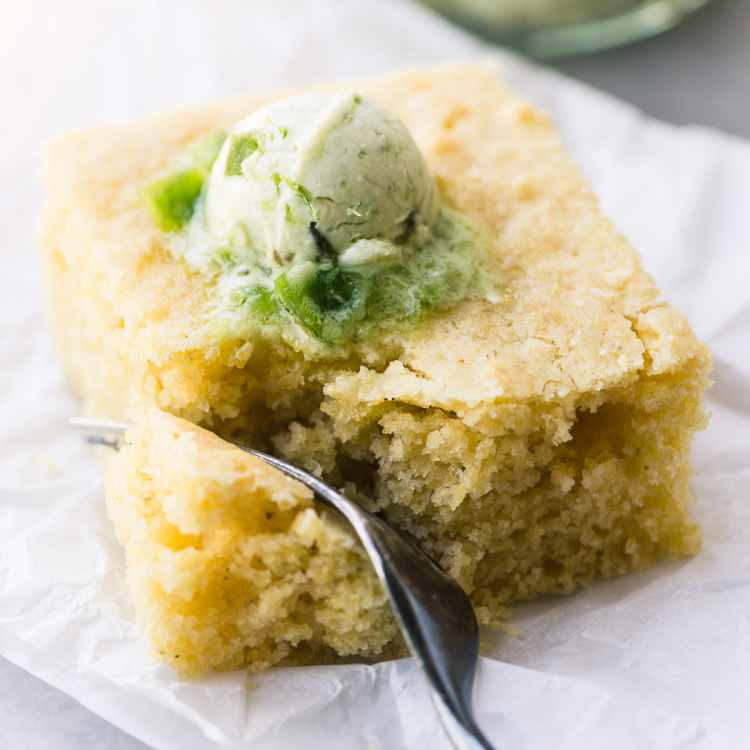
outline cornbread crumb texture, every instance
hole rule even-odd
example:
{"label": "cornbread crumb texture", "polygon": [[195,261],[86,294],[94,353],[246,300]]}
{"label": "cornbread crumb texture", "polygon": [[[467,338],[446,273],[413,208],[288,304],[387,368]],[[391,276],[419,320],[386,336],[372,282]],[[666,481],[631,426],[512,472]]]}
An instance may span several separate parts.
{"label": "cornbread crumb texture", "polygon": [[[689,518],[690,438],[707,423],[703,398],[711,356],[680,314],[658,299],[658,292],[630,246],[600,214],[596,200],[545,117],[507,91],[492,74],[473,66],[457,65],[413,71],[359,84],[366,94],[403,118],[436,176],[443,201],[465,213],[488,233],[491,267],[499,282],[497,303],[470,300],[411,329],[347,349],[320,348],[302,338],[283,340],[243,329],[236,320],[216,324],[202,281],[169,255],[137,196],[138,188],[195,137],[233,123],[266,100],[252,98],[155,118],[115,130],[100,130],[59,140],[48,153],[46,179],[51,194],[43,228],[44,262],[57,332],[67,367],[90,413],[123,419],[153,405],[236,439],[271,450],[319,475],[395,524],[441,562],[467,590],[483,623],[497,626],[512,601],[548,592],[569,592],[595,578],[645,568],[660,559],[696,553],[701,532]],[[369,636],[362,635],[362,651],[370,654]],[[181,600],[171,592],[165,607]]]}
{"label": "cornbread crumb texture", "polygon": [[165,661],[186,676],[198,676],[210,669],[248,668],[255,673],[278,663],[304,663],[310,660],[331,660],[337,655],[378,656],[397,630],[385,598],[363,550],[350,532],[314,506],[310,490],[196,425],[152,409],[126,434],[126,446],[108,462],[106,477],[107,507],[127,556],[127,591],[134,605],[138,624],[154,658]]}

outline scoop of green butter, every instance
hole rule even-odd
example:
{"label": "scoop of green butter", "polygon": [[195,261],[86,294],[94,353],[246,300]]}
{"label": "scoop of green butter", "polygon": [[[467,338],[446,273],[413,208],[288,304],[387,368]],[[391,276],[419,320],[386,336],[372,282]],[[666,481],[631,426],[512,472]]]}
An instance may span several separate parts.
{"label": "scoop of green butter", "polygon": [[374,334],[413,324],[428,312],[449,308],[465,298],[487,293],[491,286],[482,265],[483,245],[478,231],[459,213],[440,207],[435,181],[406,127],[395,117],[355,90],[301,95],[272,102],[236,124],[232,135],[214,134],[191,145],[176,163],[173,172],[145,187],[144,196],[155,223],[174,237],[169,246],[196,271],[206,274],[210,293],[221,300],[216,312],[227,309],[227,319],[285,326],[291,321],[315,341],[334,346],[350,344]]}
{"label": "scoop of green butter", "polygon": [[302,262],[318,260],[322,256],[334,260],[360,239],[376,239],[395,244],[420,244],[440,212],[435,181],[406,127],[393,115],[355,90],[297,95],[268,104],[237,124],[214,164],[206,193],[205,202],[207,229],[217,240],[230,242],[240,254],[263,258],[269,266],[287,267]]}

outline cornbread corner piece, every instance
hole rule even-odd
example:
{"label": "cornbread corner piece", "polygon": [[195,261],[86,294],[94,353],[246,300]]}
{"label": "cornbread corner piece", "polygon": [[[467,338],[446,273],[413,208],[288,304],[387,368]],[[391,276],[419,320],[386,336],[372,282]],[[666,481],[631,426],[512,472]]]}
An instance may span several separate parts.
{"label": "cornbread corner piece", "polygon": [[700,529],[688,518],[691,438],[707,421],[703,398],[711,356],[680,314],[663,302],[633,249],[600,212],[597,201],[547,119],[504,87],[495,72],[471,65],[448,65],[405,72],[358,84],[366,94],[404,120],[436,177],[442,200],[470,217],[488,236],[490,270],[501,282],[497,301],[471,300],[413,326],[346,349],[317,347],[218,321],[206,282],[169,253],[166,237],[153,224],[137,192],[197,137],[231,125],[272,97],[250,97],[195,110],[165,114],[116,129],[100,129],[61,138],[48,149],[45,177],[50,196],[42,232],[43,259],[57,336],[68,370],[90,414],[126,419],[151,404],[241,441],[272,450],[314,472],[386,517],[442,563],[468,591],[483,624],[496,624],[513,601],[547,592],[570,592],[595,578],[644,568],[663,558],[694,554],[700,547]]}
{"label": "cornbread corner piece", "polygon": [[[314,507],[310,491],[268,465],[197,426],[154,409],[144,413],[126,435],[126,446],[108,462],[106,474],[106,502],[127,558],[127,590],[134,607],[137,625],[153,658],[168,663],[184,676],[200,676],[208,670],[244,668],[256,673],[278,663],[293,664],[334,660],[337,655],[379,656],[398,631],[385,596],[363,549],[350,531]],[[397,642],[386,653],[399,653]]]}

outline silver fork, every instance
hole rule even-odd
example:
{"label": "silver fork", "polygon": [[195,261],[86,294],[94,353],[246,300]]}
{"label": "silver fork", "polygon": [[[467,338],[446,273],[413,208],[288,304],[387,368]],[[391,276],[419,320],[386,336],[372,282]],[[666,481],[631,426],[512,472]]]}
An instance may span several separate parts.
{"label": "silver fork", "polygon": [[[310,488],[321,502],[339,512],[349,522],[361,541],[389,598],[392,608],[408,646],[426,682],[441,721],[456,750],[494,750],[478,727],[471,707],[471,695],[478,657],[479,637],[476,616],[466,593],[434,560],[377,517],[312,475],[282,460],[236,443],[236,447],[265,461]],[[122,443],[123,432],[133,423],[100,419],[72,418],[69,425],[82,432],[87,442],[118,448]]]}

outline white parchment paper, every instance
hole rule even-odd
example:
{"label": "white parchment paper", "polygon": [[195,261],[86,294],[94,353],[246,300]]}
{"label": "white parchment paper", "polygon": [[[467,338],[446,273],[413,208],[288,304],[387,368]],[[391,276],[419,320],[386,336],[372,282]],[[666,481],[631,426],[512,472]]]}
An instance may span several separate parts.
{"label": "white parchment paper", "polygon": [[[243,674],[222,674],[196,682],[180,681],[164,666],[145,663],[121,589],[123,559],[103,509],[101,481],[90,454],[64,426],[79,408],[63,377],[47,335],[32,246],[33,227],[43,196],[37,177],[40,143],[61,130],[101,123],[119,123],[154,110],[202,102],[243,91],[377,73],[396,66],[487,54],[478,43],[404,0],[330,0],[302,1],[116,0],[41,0],[4,6],[0,38],[0,652],[155,748],[197,750],[213,747],[444,750],[449,747],[411,660],[364,666],[275,670],[254,679],[250,690]],[[548,110],[602,200],[604,209],[638,248],[663,291],[709,343],[716,357],[711,426],[694,444],[696,515],[705,528],[704,550],[698,557],[596,585],[572,597],[545,599],[518,607],[519,638],[490,634],[474,692],[479,721],[499,748],[736,748],[750,745],[750,286],[750,144],[705,129],[673,127],[648,120],[628,106],[550,72],[504,57],[507,75],[520,91]]]}

